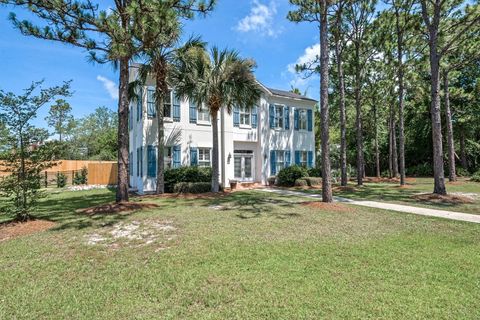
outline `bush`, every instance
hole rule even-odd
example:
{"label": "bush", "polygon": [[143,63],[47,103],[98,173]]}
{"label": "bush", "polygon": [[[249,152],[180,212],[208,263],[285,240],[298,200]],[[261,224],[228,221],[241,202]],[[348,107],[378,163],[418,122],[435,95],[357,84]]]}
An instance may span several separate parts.
{"label": "bush", "polygon": [[467,170],[462,167],[456,167],[456,172],[457,176],[462,177],[466,177],[470,176],[470,174]]}
{"label": "bush", "polygon": [[470,180],[476,182],[480,182],[480,170],[478,171],[471,176]]}
{"label": "bush", "polygon": [[75,175],[73,180],[73,184],[76,185],[83,185],[87,183],[87,177],[88,171],[86,167],[84,167],[79,171],[75,172]]}
{"label": "bush", "polygon": [[322,184],[322,179],[318,177],[305,177],[303,178],[302,178],[295,180],[294,186],[310,186],[310,187],[314,186],[318,186]]}
{"label": "bush", "polygon": [[306,179],[305,178],[301,178],[296,180],[295,181],[294,186],[299,187],[309,186],[308,185],[308,183]]}
{"label": "bush", "polygon": [[67,182],[67,176],[65,174],[61,173],[57,173],[56,183],[58,188],[62,188],[66,186]]}
{"label": "bush", "polygon": [[173,191],[176,193],[196,193],[194,194],[210,192],[211,190],[211,183],[209,182],[179,182],[174,185]]}
{"label": "bush", "polygon": [[310,168],[306,171],[308,172],[308,176],[313,177],[321,177],[322,175],[321,168]]}
{"label": "bush", "polygon": [[407,168],[406,173],[410,176],[430,177],[433,176],[433,169],[432,165],[428,163],[423,163],[425,164],[421,164],[411,167]]}
{"label": "bush", "polygon": [[211,183],[212,175],[212,171],[210,167],[203,167],[191,166],[189,167],[183,167],[165,170],[164,174],[165,188],[165,192],[170,193],[174,192],[174,188],[176,183],[183,182],[200,182]]}
{"label": "bush", "polygon": [[294,186],[296,180],[301,178],[308,177],[308,170],[304,167],[294,165],[283,169],[277,174],[278,184],[282,186]]}

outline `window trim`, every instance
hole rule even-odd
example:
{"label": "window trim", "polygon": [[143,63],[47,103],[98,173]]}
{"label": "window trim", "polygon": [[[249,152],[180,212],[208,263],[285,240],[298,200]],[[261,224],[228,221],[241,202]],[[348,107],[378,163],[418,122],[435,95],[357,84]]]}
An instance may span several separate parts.
{"label": "window trim", "polygon": [[[197,150],[197,166],[200,167],[211,167],[212,165],[212,149],[210,148],[206,148],[198,147]],[[205,158],[205,151],[208,151],[208,161],[206,160],[202,160],[202,157]],[[204,164],[209,164],[207,165]]]}
{"label": "window trim", "polygon": [[[239,113],[239,126],[242,128],[251,128],[252,124],[252,110],[244,106],[240,106],[238,107]],[[246,118],[248,117],[248,123],[242,123],[242,115],[244,120]]]}
{"label": "window trim", "polygon": [[[298,131],[308,131],[308,114],[307,109],[300,109],[299,107],[298,112]],[[303,121],[304,119],[304,128],[302,128],[302,115],[304,116]]]}
{"label": "window trim", "polygon": [[[279,130],[285,130],[285,110],[286,106],[284,105],[278,104],[274,104],[274,128],[272,129]],[[280,108],[281,110],[281,117],[277,116],[279,115],[279,112],[277,112],[277,108]],[[280,123],[281,120],[281,125],[279,125]]]}

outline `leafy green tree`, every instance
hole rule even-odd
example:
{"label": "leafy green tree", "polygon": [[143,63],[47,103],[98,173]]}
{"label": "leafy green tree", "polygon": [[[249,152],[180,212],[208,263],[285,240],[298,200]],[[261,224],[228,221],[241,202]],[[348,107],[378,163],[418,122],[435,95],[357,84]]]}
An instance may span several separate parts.
{"label": "leafy green tree", "polygon": [[50,108],[48,116],[45,119],[50,127],[54,127],[55,133],[59,135],[59,141],[62,142],[64,135],[69,133],[73,127],[74,123],[73,117],[71,113],[72,109],[69,103],[62,99],[58,99]]}
{"label": "leafy green tree", "polygon": [[329,78],[329,50],[328,13],[330,4],[329,1],[323,0],[318,1],[290,0],[290,3],[295,6],[295,10],[289,12],[287,18],[291,21],[299,23],[303,21],[310,22],[315,22],[320,32],[320,53],[319,57],[320,63],[320,85],[321,135],[322,174],[322,202],[332,202],[331,175],[331,171],[329,137],[330,132],[329,127],[329,123],[330,119],[329,114],[328,94]]}
{"label": "leafy green tree", "polygon": [[4,155],[4,163],[10,175],[2,179],[0,185],[0,193],[8,198],[9,206],[9,212],[15,214],[17,220],[24,221],[30,218],[37,200],[42,194],[38,191],[41,187],[41,171],[52,165],[54,160],[55,150],[49,147],[50,145],[44,143],[48,136],[48,132],[43,129],[35,128],[30,121],[35,118],[39,109],[58,96],[70,96],[70,83],[66,81],[63,85],[49,88],[41,88],[42,82],[34,82],[20,95],[0,90],[0,110],[8,132],[7,138],[8,148]]}
{"label": "leafy green tree", "polygon": [[220,50],[214,46],[209,54],[203,50],[192,49],[179,56],[172,72],[172,83],[176,83],[176,92],[179,97],[185,96],[198,106],[204,105],[209,110],[211,117],[213,143],[212,156],[212,192],[219,192],[218,120],[218,114],[222,109],[230,114],[235,106],[244,107],[249,109],[256,105],[261,94],[261,90],[254,76],[253,71],[255,64],[253,60],[240,58],[237,52],[228,50]]}

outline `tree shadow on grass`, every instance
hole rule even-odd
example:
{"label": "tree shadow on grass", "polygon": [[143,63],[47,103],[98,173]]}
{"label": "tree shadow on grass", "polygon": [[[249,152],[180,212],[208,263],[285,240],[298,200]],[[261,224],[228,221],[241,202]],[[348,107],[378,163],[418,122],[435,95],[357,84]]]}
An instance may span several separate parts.
{"label": "tree shadow on grass", "polygon": [[299,216],[300,215],[292,210],[289,212],[285,212],[288,208],[293,209],[296,203],[291,197],[274,195],[260,192],[250,191],[237,191],[226,196],[208,200],[203,203],[203,206],[222,211],[235,211],[238,218],[243,219],[248,219],[266,217],[274,217],[280,219],[285,219]]}

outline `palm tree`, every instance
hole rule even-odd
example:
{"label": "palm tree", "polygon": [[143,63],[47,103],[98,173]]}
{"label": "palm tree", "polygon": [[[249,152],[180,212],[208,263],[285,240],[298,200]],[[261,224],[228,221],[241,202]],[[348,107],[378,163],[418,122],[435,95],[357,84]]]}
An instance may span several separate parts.
{"label": "palm tree", "polygon": [[179,53],[195,48],[204,49],[205,43],[198,38],[190,38],[182,47],[178,47],[182,31],[181,26],[177,18],[173,15],[172,19],[165,19],[166,23],[161,26],[165,29],[164,36],[156,38],[156,45],[150,49],[146,50],[143,56],[146,62],[140,66],[138,80],[132,83],[134,87],[142,86],[146,84],[148,77],[153,77],[155,84],[155,95],[154,95],[156,110],[158,151],[157,166],[156,194],[164,194],[164,155],[165,151],[164,122],[164,103],[166,96],[170,94],[169,87],[173,87],[168,82],[169,74],[172,68],[173,63]]}
{"label": "palm tree", "polygon": [[218,120],[218,113],[223,108],[230,114],[235,106],[250,108],[256,104],[262,92],[252,72],[256,65],[253,60],[240,58],[238,52],[226,49],[220,50],[214,46],[209,53],[204,50],[188,50],[179,56],[175,67],[172,73],[172,82],[176,84],[176,96],[186,96],[200,108],[203,104],[209,111],[211,116],[213,137],[212,152],[212,192],[219,192]]}

